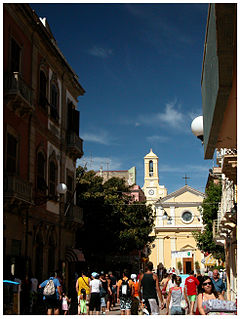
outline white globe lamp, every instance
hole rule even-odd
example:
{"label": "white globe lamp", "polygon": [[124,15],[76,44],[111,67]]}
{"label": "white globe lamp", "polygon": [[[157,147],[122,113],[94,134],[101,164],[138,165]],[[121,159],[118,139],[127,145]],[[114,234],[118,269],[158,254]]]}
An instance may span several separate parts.
{"label": "white globe lamp", "polygon": [[191,125],[191,129],[194,135],[202,141],[203,141],[203,116],[199,116],[197,117],[192,121]]}
{"label": "white globe lamp", "polygon": [[65,194],[67,192],[67,188],[66,184],[62,183],[59,183],[57,187],[57,192],[60,194]]}

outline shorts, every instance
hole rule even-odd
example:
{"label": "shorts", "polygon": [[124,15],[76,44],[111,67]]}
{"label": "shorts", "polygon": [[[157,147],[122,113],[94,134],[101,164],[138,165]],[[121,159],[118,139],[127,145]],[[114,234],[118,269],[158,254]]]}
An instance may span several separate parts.
{"label": "shorts", "polygon": [[59,309],[60,304],[59,303],[59,299],[58,301],[55,297],[55,299],[52,299],[48,298],[50,299],[45,299],[44,302],[47,309]]}
{"label": "shorts", "polygon": [[183,309],[179,306],[172,306],[170,311],[170,315],[183,315],[185,314],[185,310]]}
{"label": "shorts", "polygon": [[100,311],[100,293],[91,293],[89,308],[90,311],[94,311],[95,308],[97,310],[95,311]]}
{"label": "shorts", "polygon": [[188,297],[189,301],[194,302],[195,302],[196,298],[196,295],[189,295]]}
{"label": "shorts", "polygon": [[106,307],[106,297],[101,297],[101,307]]}
{"label": "shorts", "polygon": [[[86,295],[86,305],[89,305],[90,299],[90,294]],[[77,298],[78,302],[79,305],[80,302],[80,294]],[[82,295],[82,294],[81,293],[81,295]]]}
{"label": "shorts", "polygon": [[124,311],[125,310],[131,310],[132,301],[131,298],[120,298],[120,310]]}

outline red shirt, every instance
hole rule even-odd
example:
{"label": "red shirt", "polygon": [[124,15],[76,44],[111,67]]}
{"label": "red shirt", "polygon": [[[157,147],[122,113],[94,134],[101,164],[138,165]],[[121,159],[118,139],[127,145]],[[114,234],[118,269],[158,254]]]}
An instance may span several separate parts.
{"label": "red shirt", "polygon": [[200,283],[197,278],[193,276],[190,276],[186,278],[185,282],[185,286],[187,286],[187,295],[189,296],[193,295],[197,295],[197,289],[196,289],[197,287]]}

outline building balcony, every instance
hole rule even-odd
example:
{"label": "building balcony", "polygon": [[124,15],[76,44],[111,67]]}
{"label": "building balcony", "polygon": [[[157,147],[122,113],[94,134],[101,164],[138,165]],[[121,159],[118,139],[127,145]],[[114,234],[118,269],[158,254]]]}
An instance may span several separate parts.
{"label": "building balcony", "polygon": [[67,222],[71,223],[75,223],[83,225],[84,224],[83,215],[83,208],[80,207],[75,205],[71,205],[67,212],[66,217],[65,217]]}
{"label": "building balcony", "polygon": [[26,181],[15,175],[5,175],[4,178],[4,200],[7,201],[13,202],[14,201],[22,202],[28,204],[32,204],[32,184],[27,181]]}
{"label": "building balcony", "polygon": [[69,132],[68,134],[67,132],[66,147],[66,151],[69,156],[75,160],[78,158],[81,158],[83,155],[83,141],[77,134],[73,132]]}
{"label": "building balcony", "polygon": [[5,77],[4,100],[8,106],[20,116],[22,116],[26,114],[27,113],[31,113],[34,109],[34,107],[32,101],[32,88],[29,87],[24,81],[22,77],[19,72],[14,72],[5,76]]}
{"label": "building balcony", "polygon": [[217,160],[218,160],[220,164],[222,169],[222,173],[226,175],[225,176],[231,180],[236,184],[237,184],[237,149],[233,148],[232,149],[228,149],[224,148],[225,149],[219,149],[217,152]]}

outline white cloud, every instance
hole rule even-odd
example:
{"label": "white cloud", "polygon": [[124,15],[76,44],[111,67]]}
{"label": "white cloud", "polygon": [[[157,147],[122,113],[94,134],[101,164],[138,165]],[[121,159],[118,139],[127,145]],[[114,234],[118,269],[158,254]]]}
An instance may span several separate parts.
{"label": "white cloud", "polygon": [[154,142],[163,143],[167,142],[169,139],[169,138],[165,136],[161,136],[155,135],[154,136],[150,136],[146,137],[147,141],[151,142],[152,143]]}
{"label": "white cloud", "polygon": [[111,53],[113,53],[111,49],[107,49],[100,47],[93,46],[95,47],[92,48],[88,51],[90,55],[96,56],[102,58],[107,58],[113,54]]}
{"label": "white cloud", "polygon": [[77,166],[84,166],[86,165],[88,170],[94,170],[96,171],[99,170],[102,166],[103,170],[120,170],[122,164],[120,160],[116,158],[106,157],[98,157],[84,156],[84,157],[78,160],[77,161]]}
{"label": "white cloud", "polygon": [[195,175],[208,175],[209,169],[210,168],[209,166],[199,165],[192,165],[188,164],[180,166],[173,166],[162,164],[159,168],[159,172],[166,173],[185,173]]}
{"label": "white cloud", "polygon": [[102,130],[102,131],[97,132],[93,133],[85,133],[81,135],[81,136],[84,141],[98,143],[98,144],[109,145],[111,144],[111,140],[110,136],[107,132]]}
{"label": "white cloud", "polygon": [[181,127],[184,122],[185,118],[183,114],[176,109],[174,108],[176,103],[177,102],[172,102],[166,104],[165,112],[161,113],[160,113],[157,115],[161,123],[163,123],[171,126],[176,128],[177,127]]}
{"label": "white cloud", "polygon": [[179,111],[181,105],[177,105],[176,101],[172,102],[166,103],[164,112],[161,113],[161,112],[149,114],[143,114],[139,115],[136,122],[134,122],[139,124],[137,125],[158,126],[166,126],[174,128],[183,130],[184,125],[186,120],[187,120],[187,116]]}

